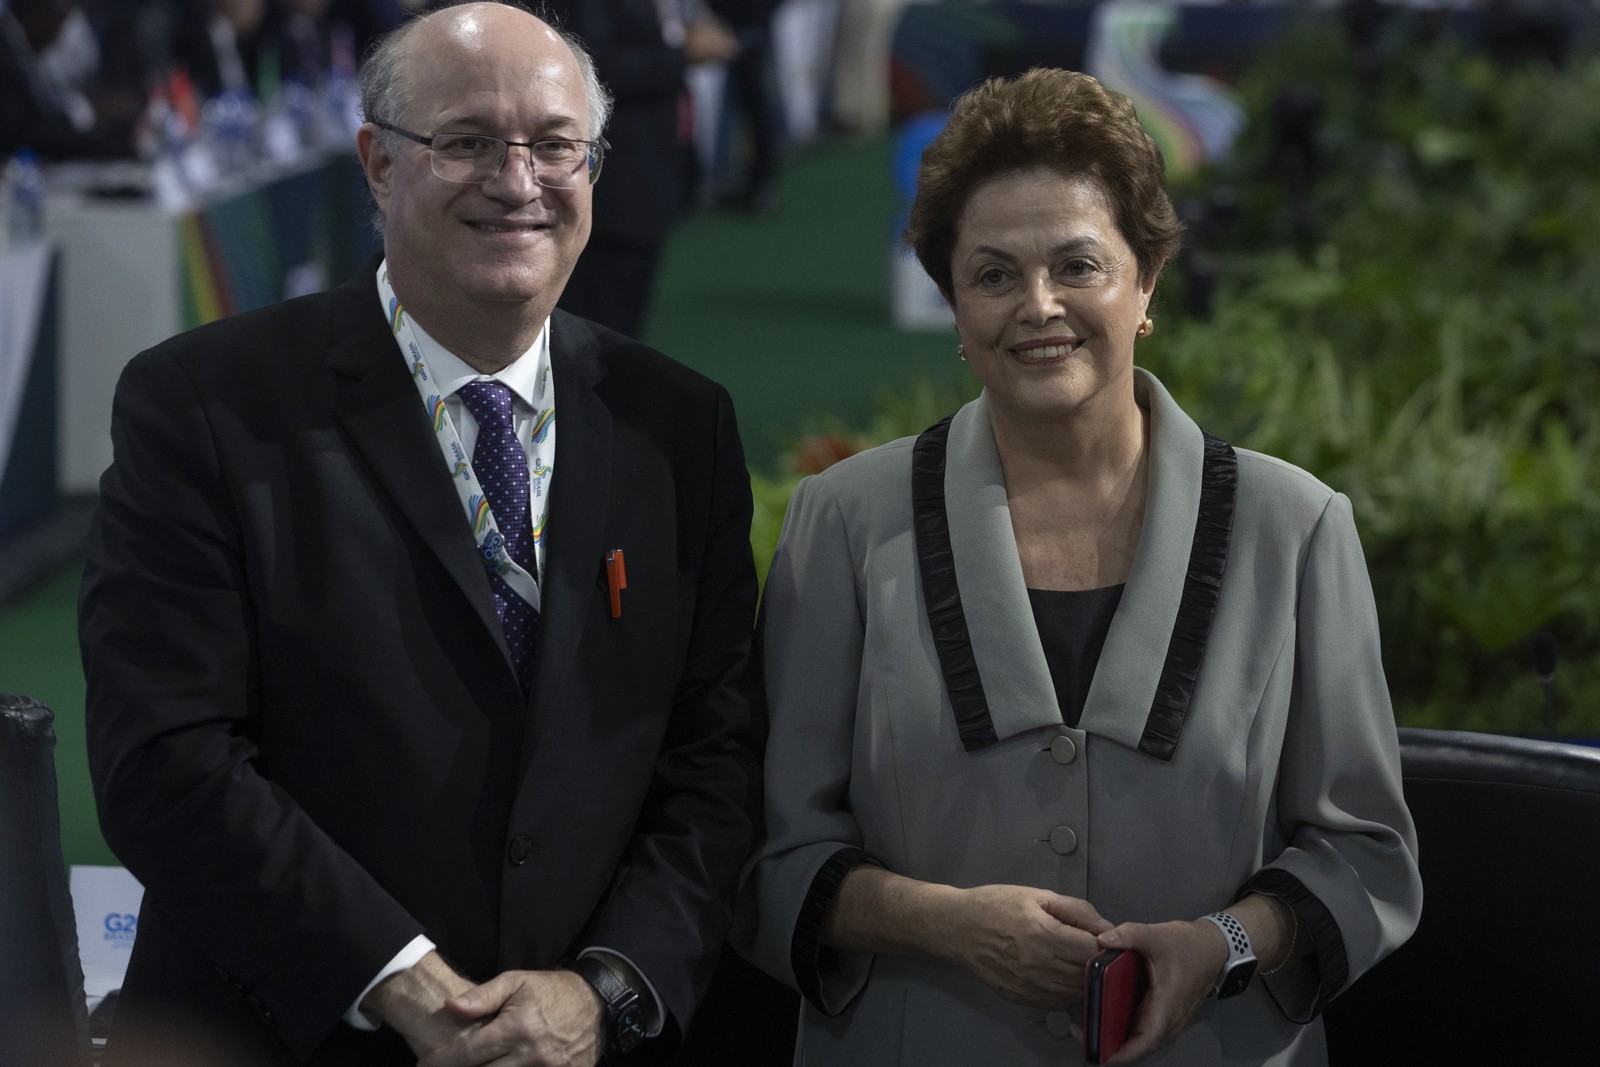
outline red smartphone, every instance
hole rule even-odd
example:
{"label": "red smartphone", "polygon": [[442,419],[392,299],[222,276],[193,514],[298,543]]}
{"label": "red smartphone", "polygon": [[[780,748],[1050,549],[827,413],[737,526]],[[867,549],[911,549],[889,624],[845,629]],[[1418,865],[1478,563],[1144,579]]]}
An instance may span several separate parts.
{"label": "red smartphone", "polygon": [[1148,972],[1144,958],[1134,950],[1106,949],[1091,959],[1086,966],[1085,1052],[1088,1064],[1099,1064],[1117,1052],[1126,1041],[1140,1002],[1148,987]]}

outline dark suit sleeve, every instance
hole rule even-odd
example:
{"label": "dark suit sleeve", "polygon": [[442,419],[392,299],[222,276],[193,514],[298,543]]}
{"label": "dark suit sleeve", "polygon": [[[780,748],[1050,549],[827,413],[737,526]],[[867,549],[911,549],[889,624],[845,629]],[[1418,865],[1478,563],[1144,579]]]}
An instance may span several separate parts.
{"label": "dark suit sleeve", "polygon": [[587,943],[611,947],[626,954],[651,981],[667,1007],[666,1047],[674,1046],[711,978],[724,939],[739,871],[749,853],[760,806],[758,752],[762,739],[759,682],[748,667],[757,586],[749,543],[752,503],[748,476],[728,394],[718,388],[715,401],[715,451],[702,560],[695,595],[692,629],[667,731],[635,833],[609,893],[587,932]]}
{"label": "dark suit sleeve", "polygon": [[89,754],[102,827],[110,846],[146,888],[145,902],[209,967],[191,965],[195,987],[223,981],[301,1057],[325,1038],[371,977],[422,928],[287,795],[259,772],[257,742],[266,728],[260,714],[258,609],[247,588],[236,500],[251,487],[225,484],[211,420],[228,416],[203,402],[178,360],[157,349],[132,361],[117,388],[113,419],[114,463],[102,480],[101,501],[89,543],[80,606],[80,636],[86,677]]}

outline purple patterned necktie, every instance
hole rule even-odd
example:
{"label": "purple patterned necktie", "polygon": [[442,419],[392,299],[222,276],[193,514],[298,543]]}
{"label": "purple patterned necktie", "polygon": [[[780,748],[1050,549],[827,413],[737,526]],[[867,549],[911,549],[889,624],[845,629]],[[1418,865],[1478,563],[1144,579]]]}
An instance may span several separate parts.
{"label": "purple patterned necktie", "polygon": [[[511,389],[497,381],[471,381],[457,391],[479,426],[472,456],[473,471],[482,487],[511,559],[531,575],[536,575],[529,498],[529,466],[526,452],[518,440],[513,423]],[[499,575],[489,574],[491,588],[517,676],[525,693],[531,690],[538,611],[510,587]]]}

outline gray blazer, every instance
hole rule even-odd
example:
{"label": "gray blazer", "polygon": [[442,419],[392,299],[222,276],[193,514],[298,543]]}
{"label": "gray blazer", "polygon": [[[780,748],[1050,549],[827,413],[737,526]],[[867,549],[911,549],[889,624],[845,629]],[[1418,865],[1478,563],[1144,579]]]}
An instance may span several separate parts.
{"label": "gray blazer", "polygon": [[[746,870],[735,933],[742,951],[805,994],[796,1064],[1081,1063],[1063,1017],[1010,1004],[963,970],[923,960],[818,952],[816,909],[859,848],[893,872],[958,887],[1000,882],[1038,886],[1091,901],[1112,922],[1193,919],[1257,890],[1290,902],[1318,945],[1313,962],[1294,963],[1228,1001],[1205,1001],[1188,1030],[1150,1064],[1324,1063],[1321,1004],[1410,936],[1422,907],[1414,828],[1401,794],[1398,751],[1369,581],[1348,500],[1290,464],[1207,439],[1152,375],[1137,371],[1136,398],[1150,413],[1151,460],[1143,535],[1077,728],[1064,726],[1027,597],[984,397],[961,408],[950,424],[943,490],[956,578],[993,739],[964,745],[923,601],[911,495],[914,438],[894,442],[844,461],[798,486],[766,587],[764,635],[771,727],[766,763],[768,837]],[[1208,623],[1200,628],[1198,676],[1184,684],[1174,648],[1207,597],[1204,554],[1219,547]],[[1231,511],[1217,537],[1217,482]]]}

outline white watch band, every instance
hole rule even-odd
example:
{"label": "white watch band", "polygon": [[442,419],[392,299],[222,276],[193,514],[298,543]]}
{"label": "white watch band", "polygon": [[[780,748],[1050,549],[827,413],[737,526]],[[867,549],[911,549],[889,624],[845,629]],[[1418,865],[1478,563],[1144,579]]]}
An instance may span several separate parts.
{"label": "white watch band", "polygon": [[1229,949],[1229,956],[1211,992],[1212,996],[1221,998],[1231,996],[1243,991],[1255,973],[1256,960],[1248,934],[1237,918],[1226,912],[1215,912],[1202,917],[1214,924],[1222,932]]}

